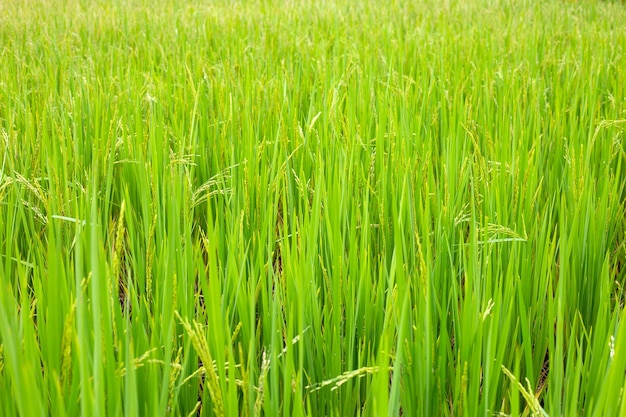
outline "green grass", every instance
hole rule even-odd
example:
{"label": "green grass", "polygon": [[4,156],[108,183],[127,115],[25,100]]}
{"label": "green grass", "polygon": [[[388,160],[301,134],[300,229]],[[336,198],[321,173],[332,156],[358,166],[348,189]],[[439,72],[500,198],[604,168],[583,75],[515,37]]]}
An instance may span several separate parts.
{"label": "green grass", "polygon": [[190,2],[126,0],[104,1],[7,0],[0,5],[0,416],[56,416],[240,416],[415,416],[626,416],[626,292],[626,9],[619,3],[588,1],[485,1],[274,0]]}

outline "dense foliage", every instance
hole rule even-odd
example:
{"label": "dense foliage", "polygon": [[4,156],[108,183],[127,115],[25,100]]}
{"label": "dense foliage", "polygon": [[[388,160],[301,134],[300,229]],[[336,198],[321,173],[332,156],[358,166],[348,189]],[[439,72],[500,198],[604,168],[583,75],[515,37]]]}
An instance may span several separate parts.
{"label": "dense foliage", "polygon": [[0,416],[336,415],[471,416],[521,415],[608,416],[625,414],[626,324],[624,313],[626,273],[626,11],[620,3],[498,0],[398,1],[360,0],[142,1],[8,0],[0,4]]}

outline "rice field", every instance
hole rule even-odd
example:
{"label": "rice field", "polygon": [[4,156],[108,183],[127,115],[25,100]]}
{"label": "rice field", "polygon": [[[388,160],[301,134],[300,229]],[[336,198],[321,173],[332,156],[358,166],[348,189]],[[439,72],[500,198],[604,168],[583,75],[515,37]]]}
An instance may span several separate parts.
{"label": "rice field", "polygon": [[5,0],[0,3],[0,416],[626,416],[626,6],[609,1],[515,0],[352,0],[178,0]]}

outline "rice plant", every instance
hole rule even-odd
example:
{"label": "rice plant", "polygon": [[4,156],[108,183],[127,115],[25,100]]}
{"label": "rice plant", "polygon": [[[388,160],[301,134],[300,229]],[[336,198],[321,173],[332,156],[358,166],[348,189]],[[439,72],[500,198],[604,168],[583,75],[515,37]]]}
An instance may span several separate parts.
{"label": "rice plant", "polygon": [[626,415],[626,290],[626,10],[620,2],[542,0],[538,1],[213,0],[209,1],[137,0],[6,0],[0,6],[0,416],[6,416],[610,416]]}

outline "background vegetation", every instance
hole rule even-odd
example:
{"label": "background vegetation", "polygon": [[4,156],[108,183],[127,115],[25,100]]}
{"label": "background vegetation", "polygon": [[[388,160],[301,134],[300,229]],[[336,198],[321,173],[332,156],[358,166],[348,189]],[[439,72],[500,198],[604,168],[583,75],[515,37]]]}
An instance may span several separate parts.
{"label": "background vegetation", "polygon": [[626,415],[624,392],[626,361],[625,278],[626,12],[620,3],[503,0],[433,1],[142,1],[6,0],[0,8],[0,416],[334,415],[595,416]]}

